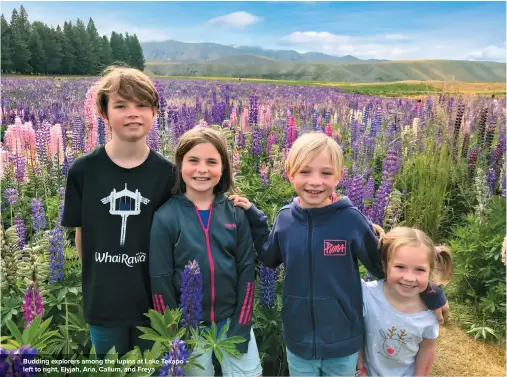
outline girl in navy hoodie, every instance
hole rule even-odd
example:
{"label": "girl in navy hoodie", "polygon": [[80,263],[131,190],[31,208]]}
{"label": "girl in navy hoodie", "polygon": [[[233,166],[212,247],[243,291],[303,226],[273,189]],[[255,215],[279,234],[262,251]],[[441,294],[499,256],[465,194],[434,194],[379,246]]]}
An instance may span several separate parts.
{"label": "girl in navy hoodie", "polygon": [[[185,266],[195,259],[199,265],[203,280],[202,319],[205,326],[215,322],[220,328],[229,320],[228,337],[237,336],[243,337],[247,341],[235,345],[242,356],[238,359],[225,353],[221,366],[224,376],[256,377],[262,374],[260,359],[251,324],[254,295],[255,267],[252,237],[244,210],[234,206],[223,193],[235,191],[230,160],[228,156],[226,144],[219,133],[210,128],[194,128],[183,135],[179,140],[175,154],[177,178],[173,196],[155,212],[151,231],[149,265],[154,307],[161,312],[167,308],[176,309],[180,301],[182,276]],[[214,376],[211,350],[200,356],[196,361],[205,369],[192,368],[187,371],[187,375]]]}
{"label": "girl in navy hoodie", "polygon": [[[238,205],[246,210],[254,238],[255,245],[261,260],[268,267],[275,268],[283,262],[285,267],[285,278],[283,292],[282,325],[290,374],[296,376],[317,376],[321,375],[354,376],[359,351],[363,345],[362,294],[358,260],[374,275],[380,278],[384,277],[376,237],[369,222],[346,196],[338,197],[334,191],[343,174],[344,161],[341,149],[334,140],[322,133],[307,133],[296,140],[287,158],[285,169],[298,197],[279,211],[272,230],[268,228],[267,217],[245,198],[234,198]],[[421,297],[430,309],[441,307],[446,301],[442,291],[438,289],[436,293],[422,293]]]}

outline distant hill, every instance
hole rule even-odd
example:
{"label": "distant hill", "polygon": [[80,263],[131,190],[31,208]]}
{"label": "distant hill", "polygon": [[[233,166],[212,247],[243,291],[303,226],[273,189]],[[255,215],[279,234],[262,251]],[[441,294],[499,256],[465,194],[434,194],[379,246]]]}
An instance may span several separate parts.
{"label": "distant hill", "polygon": [[147,42],[141,44],[146,61],[212,61],[218,59],[241,55],[252,55],[269,58],[274,60],[288,62],[329,62],[384,61],[382,60],[362,60],[356,57],[350,55],[342,57],[327,55],[322,53],[312,52],[302,54],[292,50],[267,50],[259,47],[245,46],[230,46],[213,43],[186,43],[173,40],[158,42]]}
{"label": "distant hill", "polygon": [[367,62],[359,60],[354,62],[327,62],[281,61],[270,57],[247,54],[237,54],[227,57],[216,57],[212,60],[204,61],[146,61],[146,71],[154,75],[167,76],[191,76],[236,77],[287,80],[310,81],[359,82],[389,82],[409,80],[418,80],[422,81],[431,80],[474,82],[506,82],[506,63],[443,60],[392,61],[376,62]]}

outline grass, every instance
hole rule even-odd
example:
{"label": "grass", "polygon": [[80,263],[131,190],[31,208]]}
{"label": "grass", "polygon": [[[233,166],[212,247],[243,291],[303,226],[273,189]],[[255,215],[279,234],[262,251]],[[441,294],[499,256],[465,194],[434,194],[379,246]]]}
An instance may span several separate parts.
{"label": "grass", "polygon": [[433,376],[454,376],[458,377],[467,376],[506,376],[505,366],[506,362],[505,344],[480,342],[475,340],[456,324],[451,319],[449,323],[440,327],[440,333],[437,343],[437,354],[431,374]]}

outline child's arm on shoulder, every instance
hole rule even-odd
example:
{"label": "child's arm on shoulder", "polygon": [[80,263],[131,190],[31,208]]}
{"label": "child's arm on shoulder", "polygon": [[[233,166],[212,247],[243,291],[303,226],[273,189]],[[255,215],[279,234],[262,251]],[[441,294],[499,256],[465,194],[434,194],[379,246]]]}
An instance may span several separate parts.
{"label": "child's arm on shoulder", "polygon": [[233,201],[234,205],[244,209],[250,228],[256,250],[263,264],[271,268],[276,268],[283,262],[276,232],[276,219],[272,230],[270,231],[268,223],[268,219],[263,212],[258,209],[246,198],[233,195],[228,198]]}
{"label": "child's arm on shoulder", "polygon": [[174,242],[171,238],[169,230],[160,212],[156,211],[154,215],[150,234],[149,267],[153,305],[153,308],[163,314],[166,308],[173,309],[177,308],[176,296],[174,287],[172,283],[174,272],[174,261],[173,250]]}
{"label": "child's arm on shoulder", "polygon": [[353,251],[356,256],[371,274],[382,280],[385,276],[382,266],[379,249],[378,248],[378,240],[369,223],[365,219],[363,224],[360,226],[362,227],[358,241],[358,247]]}
{"label": "child's arm on shoulder", "polygon": [[434,361],[436,356],[436,339],[423,339],[419,345],[419,349],[415,359],[414,376],[415,377],[429,376]]}
{"label": "child's arm on shoulder", "polygon": [[428,284],[428,288],[419,295],[429,310],[433,310],[436,316],[439,323],[443,324],[449,315],[449,306],[443,289],[437,286],[432,284]]}
{"label": "child's arm on shoulder", "polygon": [[231,319],[227,337],[239,336],[245,339],[245,342],[236,344],[238,351],[243,354],[247,353],[252,323],[251,321],[253,312],[255,289],[255,263],[253,246],[251,234],[248,223],[243,211],[237,210],[238,217],[237,222],[237,246],[234,254],[236,262],[236,268],[238,276],[236,309]]}

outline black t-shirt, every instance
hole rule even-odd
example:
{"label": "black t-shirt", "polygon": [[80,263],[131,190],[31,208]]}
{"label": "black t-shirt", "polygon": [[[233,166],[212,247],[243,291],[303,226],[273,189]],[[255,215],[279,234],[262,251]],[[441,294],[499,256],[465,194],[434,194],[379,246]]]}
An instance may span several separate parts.
{"label": "black t-shirt", "polygon": [[62,225],[66,227],[82,227],[82,282],[85,319],[89,324],[107,326],[135,326],[150,323],[145,315],[151,306],[151,297],[148,255],[151,223],[155,210],[169,199],[171,189],[175,181],[175,172],[174,165],[158,153],[151,150],[146,160],[139,166],[129,169],[118,166],[108,156],[103,146],[77,159],[72,165],[68,174]]}

